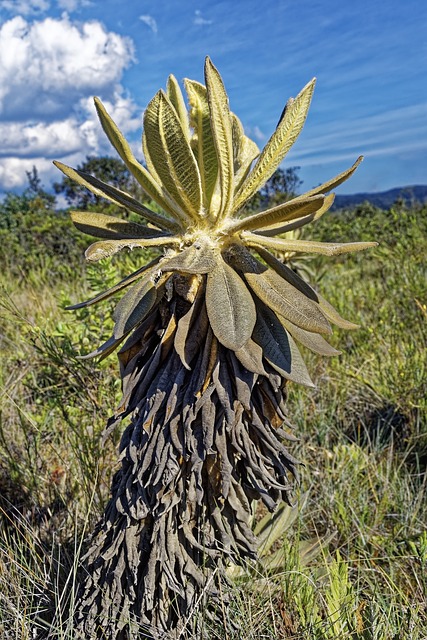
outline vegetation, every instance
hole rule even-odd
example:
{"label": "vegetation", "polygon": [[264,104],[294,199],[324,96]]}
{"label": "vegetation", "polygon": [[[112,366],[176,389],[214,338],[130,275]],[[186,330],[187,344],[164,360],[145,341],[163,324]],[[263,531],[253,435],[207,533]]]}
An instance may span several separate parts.
{"label": "vegetation", "polygon": [[[330,216],[311,226],[310,241],[354,241],[381,238],[381,244],[366,261],[355,255],[325,265],[323,257],[315,256],[307,263],[314,286],[342,313],[351,314],[362,328],[333,340],[344,353],[326,362],[307,351],[304,355],[317,386],[316,390],[289,384],[288,412],[300,441],[292,445],[292,454],[306,463],[299,471],[305,504],[282,540],[273,547],[275,561],[256,565],[248,561],[246,572],[229,570],[230,585],[221,584],[216,615],[206,608],[195,637],[208,638],[410,638],[424,638],[427,628],[425,571],[427,567],[426,494],[427,441],[425,347],[427,342],[426,237],[426,210],[398,206],[387,212],[367,207]],[[57,307],[58,296],[62,305],[104,289],[155,255],[130,253],[116,263],[88,266],[86,283],[81,282],[82,257],[73,257],[78,236],[71,234],[64,241],[70,266],[61,271],[52,237],[64,218],[37,201],[37,194],[26,194],[16,207],[24,209],[20,226],[6,229],[11,248],[3,258],[2,339],[3,362],[0,443],[1,520],[0,525],[0,630],[6,638],[49,637],[74,637],[72,627],[77,561],[85,535],[103,514],[115,465],[118,433],[111,431],[103,447],[100,437],[106,421],[120,400],[115,359],[110,358],[96,365],[75,355],[90,350],[102,331],[106,341],[113,328],[110,298],[100,308],[82,307],[66,322],[65,312]],[[31,221],[39,216],[45,220],[46,233],[33,237]],[[0,213],[8,218],[8,200]],[[228,610],[221,625],[222,605]],[[203,599],[197,608],[204,612]]]}

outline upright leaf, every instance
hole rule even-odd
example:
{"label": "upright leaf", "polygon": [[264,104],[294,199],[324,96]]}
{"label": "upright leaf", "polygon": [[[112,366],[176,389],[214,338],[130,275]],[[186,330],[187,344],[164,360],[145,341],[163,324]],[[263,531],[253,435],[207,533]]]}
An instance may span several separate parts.
{"label": "upright leaf", "polygon": [[190,108],[190,123],[193,128],[192,146],[198,163],[202,183],[203,199],[204,206],[207,212],[210,206],[218,175],[218,160],[211,126],[210,111],[208,101],[206,88],[200,83],[186,79],[185,85],[189,100]]}
{"label": "upright leaf", "polygon": [[230,114],[228,97],[220,75],[208,57],[205,64],[205,77],[213,136],[218,160],[220,182],[221,204],[217,216],[220,219],[226,217],[231,209],[234,189],[233,172],[233,147],[231,113]]}
{"label": "upright leaf", "polygon": [[187,139],[190,140],[190,135],[188,115],[181,89],[175,77],[171,74],[168,78],[167,85],[167,95],[171,104],[175,110],[181,123],[183,132]]}
{"label": "upright leaf", "polygon": [[166,211],[172,215],[175,219],[182,220],[182,212],[178,205],[165,193],[162,187],[136,159],[128,143],[119,129],[109,115],[99,98],[94,98],[95,106],[102,126],[107,136],[129,170],[147,194],[155,201]]}
{"label": "upright leaf", "polygon": [[264,184],[277,168],[298,137],[304,125],[314,90],[315,78],[305,86],[295,99],[288,106],[278,126],[263,150],[252,170],[249,174],[236,195],[232,210],[232,214],[238,212],[250,197]]}

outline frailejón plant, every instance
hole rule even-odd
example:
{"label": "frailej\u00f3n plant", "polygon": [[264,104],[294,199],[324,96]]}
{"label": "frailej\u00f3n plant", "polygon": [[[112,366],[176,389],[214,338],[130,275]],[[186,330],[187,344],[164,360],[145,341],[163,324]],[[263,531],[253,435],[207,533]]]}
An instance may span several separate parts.
{"label": "frailej\u00f3n plant", "polygon": [[314,253],[331,256],[366,249],[376,243],[323,243],[286,238],[286,233],[318,219],[330,208],[334,198],[330,191],[352,175],[362,158],[340,175],[298,197],[266,211],[245,217],[245,205],[278,167],[302,130],[314,89],[314,79],[287,103],[276,129],[262,152],[245,134],[238,118],[231,111],[221,77],[209,59],[205,60],[205,85],[186,79],[189,112],[174,76],[169,78],[166,92],[158,91],[144,113],[143,148],[146,166],[139,164],[123,136],[98,99],[94,101],[104,131],[131,173],[163,213],[151,210],[123,192],[80,171],[55,163],[65,174],[98,195],[141,217],[141,224],[93,212],[71,212],[76,228],[99,239],[86,250],[87,259],[94,262],[128,248],[163,247],[163,252],[109,290],[71,308],[94,304],[127,288],[115,309],[113,336],[89,356],[105,357],[119,347],[124,397],[106,432],[130,417],[120,445],[121,467],[114,478],[111,500],[94,534],[86,557],[75,617],[77,637],[137,638],[143,627],[148,637],[178,634],[203,595],[214,595],[226,562],[256,557],[258,543],[249,525],[251,500],[262,500],[271,511],[283,500],[288,501],[298,462],[286,450],[283,440],[292,440],[285,411],[287,381],[313,385],[296,343],[328,357],[339,353],[325,341],[332,324],[351,329],[356,326],[343,319],[307,282],[275,256],[275,252]]}

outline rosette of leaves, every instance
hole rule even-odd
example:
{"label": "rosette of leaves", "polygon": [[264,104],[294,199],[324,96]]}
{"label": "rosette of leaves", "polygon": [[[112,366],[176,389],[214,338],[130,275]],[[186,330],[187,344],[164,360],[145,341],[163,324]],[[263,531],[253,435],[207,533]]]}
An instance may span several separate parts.
{"label": "rosette of leaves", "polygon": [[72,308],[94,304],[126,289],[115,310],[113,336],[88,356],[105,357],[119,347],[124,399],[107,427],[107,434],[126,416],[131,416],[121,441],[121,466],[113,483],[111,501],[92,538],[77,604],[76,632],[86,637],[129,638],[142,623],[149,637],[181,632],[202,595],[214,595],[224,562],[256,557],[257,541],[249,524],[251,500],[262,500],[271,511],[289,498],[297,463],[284,446],[284,439],[293,440],[285,408],[287,381],[313,385],[297,344],[327,357],[339,353],[325,340],[333,324],[350,329],[356,326],[342,318],[306,281],[274,255],[278,253],[337,255],[369,248],[376,243],[322,243],[288,237],[284,235],[320,218],[330,207],[335,197],[329,192],[352,175],[362,158],[340,175],[298,197],[260,213],[245,217],[245,204],[279,166],[303,128],[315,85],[313,79],[285,107],[277,127],[262,152],[245,134],[239,119],[231,111],[222,79],[210,60],[205,61],[205,86],[192,80],[185,80],[189,111],[175,77],[169,77],[166,91],[158,91],[144,113],[143,147],[145,166],[136,161],[130,147],[98,98],[94,101],[104,131],[133,176],[162,212],[145,207],[126,193],[80,171],[55,163],[66,175],[125,210],[141,217],[140,223],[92,212],[71,212],[76,228],[99,239],[87,248],[86,259],[94,261],[111,256],[124,249],[159,247],[159,255],[110,289]]}

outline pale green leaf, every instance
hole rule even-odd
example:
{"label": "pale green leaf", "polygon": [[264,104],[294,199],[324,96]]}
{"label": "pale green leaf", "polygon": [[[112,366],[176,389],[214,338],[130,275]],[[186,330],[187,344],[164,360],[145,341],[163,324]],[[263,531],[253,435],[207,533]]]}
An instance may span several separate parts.
{"label": "pale green leaf", "polygon": [[263,246],[267,248],[283,252],[300,252],[326,255],[328,256],[339,255],[352,252],[356,252],[377,246],[377,242],[332,243],[311,241],[286,239],[272,238],[257,235],[250,232],[242,232],[242,240],[249,246]]}
{"label": "pale green leaf", "polygon": [[183,218],[188,224],[193,219],[198,219],[201,212],[202,199],[200,175],[194,155],[176,112],[163,91],[159,91],[150,102],[144,114],[144,123],[145,141],[151,161],[164,187],[183,212]]}
{"label": "pale green leaf", "polygon": [[324,204],[316,211],[288,223],[272,225],[267,228],[258,229],[257,234],[271,237],[272,236],[281,235],[302,227],[311,222],[317,220],[329,210],[333,203],[335,198],[335,194],[330,194],[324,197]]}
{"label": "pale green leaf", "polygon": [[232,221],[227,228],[227,232],[231,234],[243,230],[251,230],[266,227],[274,224],[297,219],[321,209],[324,203],[324,195],[318,195],[298,202],[293,200],[283,203],[275,207],[260,213],[238,220]]}
{"label": "pale green leaf", "polygon": [[231,208],[234,190],[233,153],[232,124],[228,98],[220,75],[209,58],[206,58],[205,69],[205,77],[210,114],[212,131],[217,154],[220,182],[220,208],[217,214],[217,218],[221,219],[227,216]]}
{"label": "pale green leaf", "polygon": [[276,316],[270,309],[263,307],[257,305],[257,319],[253,334],[254,341],[258,343],[262,349],[264,357],[271,366],[286,379],[311,387],[314,386],[311,380],[306,367],[296,346],[293,340],[280,323]]}
{"label": "pale green leaf", "polygon": [[66,310],[74,310],[90,306],[108,298],[129,285],[136,280],[140,278],[141,274],[153,267],[159,262],[161,256],[159,256],[128,276],[123,279],[118,283],[109,289],[101,293],[86,301],[65,307]]}
{"label": "pale green leaf", "polygon": [[180,208],[164,191],[162,187],[139,162],[135,158],[129,145],[123,135],[109,115],[99,98],[94,98],[95,106],[102,126],[108,138],[129,170],[146,193],[166,211],[172,215],[177,220],[182,221],[183,212]]}
{"label": "pale green leaf", "polygon": [[234,163],[234,191],[237,192],[246,177],[255,158],[259,155],[260,151],[256,143],[244,134],[244,129],[238,117],[233,113],[231,114],[232,120],[233,157]]}
{"label": "pale green leaf", "polygon": [[126,335],[131,331],[144,319],[155,303],[157,296],[157,289],[149,275],[135,284],[123,297],[118,304],[114,311],[113,316],[115,323],[113,334],[114,338],[118,339]]}
{"label": "pale green leaf", "polygon": [[159,237],[159,230],[152,229],[136,223],[103,214],[87,211],[71,211],[70,216],[76,228],[82,232],[96,237],[113,239],[128,238],[148,238]]}
{"label": "pale green leaf", "polygon": [[203,203],[207,212],[209,210],[218,175],[218,160],[211,125],[211,120],[206,88],[200,83],[187,79],[184,81],[189,100],[190,108],[190,122],[194,132],[192,140],[192,145],[198,164],[202,183],[203,199]]}
{"label": "pale green leaf", "polygon": [[179,271],[184,273],[197,274],[203,274],[208,273],[216,267],[217,261],[214,253],[209,243],[198,240],[189,247],[180,252],[179,254],[171,258],[165,258],[161,265],[161,269],[165,272],[172,271]]}
{"label": "pale green leaf", "polygon": [[219,255],[216,267],[207,275],[206,296],[206,303],[209,320],[214,334],[221,344],[234,351],[240,349],[250,338],[255,324],[256,316],[255,305],[251,295],[246,285],[231,266],[229,266]]}
{"label": "pale green leaf", "polygon": [[270,177],[278,167],[289,150],[296,140],[304,125],[314,90],[315,79],[308,83],[292,102],[288,102],[288,106],[278,126],[261,153],[257,161],[236,195],[232,211],[233,214],[240,210],[243,206]]}
{"label": "pale green leaf", "polygon": [[180,229],[179,225],[173,220],[167,218],[145,207],[128,194],[82,171],[73,169],[58,161],[54,161],[55,166],[63,172],[68,177],[79,184],[85,187],[96,195],[102,197],[119,206],[130,210],[140,215],[159,228],[177,231]]}
{"label": "pale green leaf", "polygon": [[182,92],[178,82],[172,74],[168,77],[167,86],[167,95],[171,104],[175,110],[181,123],[183,132],[189,142],[190,138],[190,134],[188,114]]}
{"label": "pale green leaf", "polygon": [[85,253],[86,260],[93,262],[110,257],[125,248],[134,249],[132,248],[163,246],[176,244],[180,244],[182,238],[178,237],[171,237],[164,236],[155,238],[139,239],[108,240],[96,242],[89,246]]}
{"label": "pale green leaf", "polygon": [[363,160],[363,156],[360,156],[356,161],[350,168],[326,182],[314,188],[300,196],[301,198],[318,194],[323,194],[328,192],[340,185],[350,177],[356,170],[359,165]]}

